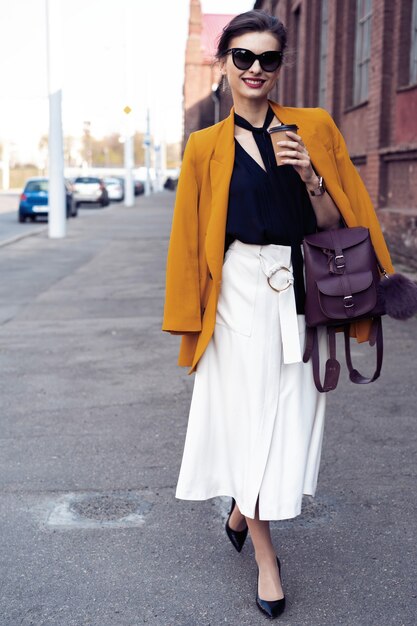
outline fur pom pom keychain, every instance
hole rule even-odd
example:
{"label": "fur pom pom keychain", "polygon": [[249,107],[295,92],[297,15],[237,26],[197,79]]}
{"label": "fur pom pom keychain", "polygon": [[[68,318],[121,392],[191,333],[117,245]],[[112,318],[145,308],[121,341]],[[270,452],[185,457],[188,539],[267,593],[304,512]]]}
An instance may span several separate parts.
{"label": "fur pom pom keychain", "polygon": [[378,286],[378,300],[384,307],[387,315],[397,320],[405,320],[410,318],[417,313],[417,284],[405,276],[397,273],[389,275],[384,271]]}

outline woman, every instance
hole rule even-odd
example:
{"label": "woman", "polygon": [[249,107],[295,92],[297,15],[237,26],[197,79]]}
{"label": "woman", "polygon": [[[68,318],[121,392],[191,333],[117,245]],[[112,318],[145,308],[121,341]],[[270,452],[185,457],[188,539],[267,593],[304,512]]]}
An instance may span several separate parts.
{"label": "woman", "polygon": [[[284,611],[285,599],[280,576],[280,563],[271,540],[269,521],[296,517],[301,511],[302,494],[315,494],[323,435],[325,399],[315,388],[310,363],[302,363],[305,299],[301,243],[304,235],[320,229],[338,228],[342,216],[347,226],[368,226],[380,261],[390,269],[389,255],[367,192],[349,158],[344,141],[329,115],[324,110],[286,108],[268,100],[268,94],[278,80],[286,46],[286,32],[279,20],[261,11],[250,11],[234,18],[225,28],[219,42],[217,55],[221,70],[230,85],[234,106],[228,119],[191,135],[186,148],[177,193],[167,264],[167,287],[163,330],[182,335],[179,365],[190,365],[196,375],[183,458],[176,495],[180,499],[202,500],[217,496],[232,496],[232,506],[226,525],[227,536],[240,553],[249,530],[253,542],[258,570],[257,606],[267,617],[276,618]],[[298,132],[288,131],[275,152],[267,129],[280,124],[297,124]],[[360,323],[354,330],[359,341],[367,340],[368,324]],[[278,167],[275,158],[276,151],[284,163]]]}

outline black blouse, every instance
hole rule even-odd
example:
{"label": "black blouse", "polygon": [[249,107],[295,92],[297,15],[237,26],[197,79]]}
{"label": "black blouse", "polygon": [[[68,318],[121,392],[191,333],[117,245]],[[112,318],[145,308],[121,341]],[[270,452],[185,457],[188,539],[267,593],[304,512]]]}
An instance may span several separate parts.
{"label": "black blouse", "polygon": [[295,296],[298,313],[304,313],[305,294],[303,272],[303,262],[300,245],[305,234],[311,234],[317,230],[316,218],[307,189],[295,169],[290,165],[276,165],[270,138],[265,129],[270,125],[273,117],[272,109],[270,109],[262,129],[253,129],[246,120],[235,114],[235,123],[240,126],[248,127],[252,130],[266,168],[266,172],[235,139],[235,161],[230,185],[228,211],[226,227],[226,248],[236,239],[244,243],[263,245],[271,244],[290,245],[292,249],[292,256]]}

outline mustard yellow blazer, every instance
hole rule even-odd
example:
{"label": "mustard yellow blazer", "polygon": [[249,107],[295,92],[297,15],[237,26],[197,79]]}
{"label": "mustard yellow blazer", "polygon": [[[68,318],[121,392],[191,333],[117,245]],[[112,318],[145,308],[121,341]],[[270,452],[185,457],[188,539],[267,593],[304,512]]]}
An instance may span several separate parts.
{"label": "mustard yellow blazer", "polygon": [[[233,107],[229,117],[213,126],[191,134],[185,150],[177,192],[167,261],[166,290],[163,330],[182,335],[178,364],[195,368],[209,342],[214,330],[217,305],[221,284],[229,187],[235,160]],[[276,117],[284,124],[295,123],[311,158],[315,171],[324,178],[328,191],[348,226],[363,226],[369,228],[374,247],[381,263],[388,272],[393,271],[389,253],[368,193],[355,167],[351,161],[343,138],[330,115],[321,108],[289,108],[270,101]],[[370,323],[366,320],[353,325],[353,334],[360,342],[368,340]]]}

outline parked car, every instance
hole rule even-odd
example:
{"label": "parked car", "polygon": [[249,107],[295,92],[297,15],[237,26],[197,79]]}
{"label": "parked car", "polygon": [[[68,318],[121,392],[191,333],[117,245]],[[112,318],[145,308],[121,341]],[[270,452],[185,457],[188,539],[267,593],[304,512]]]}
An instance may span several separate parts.
{"label": "parked car", "polygon": [[144,193],[144,184],[142,181],[138,180],[134,180],[134,195],[136,196],[140,195]]}
{"label": "parked car", "polygon": [[[48,198],[49,180],[45,177],[32,177],[27,180],[20,198],[18,213],[18,220],[22,223],[29,219],[35,221],[37,217],[48,217],[49,208],[48,205]],[[71,185],[65,180],[66,210],[67,217],[76,217],[78,213],[77,207],[72,190]]]}
{"label": "parked car", "polygon": [[108,193],[109,200],[120,201],[124,200],[124,186],[120,179],[115,177],[105,177],[103,180]]}
{"label": "parked car", "polygon": [[75,195],[76,206],[86,203],[92,203],[99,204],[103,207],[109,205],[109,199],[108,192],[102,178],[91,176],[79,176],[74,179],[73,184],[74,195]]}
{"label": "parked car", "polygon": [[[134,195],[136,196],[140,195],[144,193],[144,185],[142,181],[134,179],[133,183],[134,189]],[[121,176],[114,176],[123,186],[123,190],[125,186],[125,178]]]}
{"label": "parked car", "polygon": [[178,178],[173,178],[169,176],[165,181],[164,185],[164,189],[175,191],[177,187],[178,182]]}

